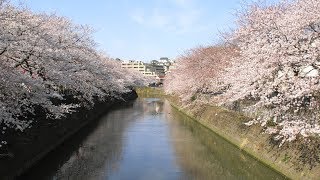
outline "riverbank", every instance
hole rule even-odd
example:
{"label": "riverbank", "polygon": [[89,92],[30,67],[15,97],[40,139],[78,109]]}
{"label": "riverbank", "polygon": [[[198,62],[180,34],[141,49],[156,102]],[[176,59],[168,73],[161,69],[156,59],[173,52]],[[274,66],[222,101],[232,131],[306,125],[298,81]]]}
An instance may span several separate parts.
{"label": "riverbank", "polygon": [[[304,139],[299,139],[291,143],[287,143],[280,147],[273,141],[270,135],[262,133],[263,131],[262,126],[256,125],[249,127],[243,124],[250,119],[238,112],[231,111],[220,107],[200,103],[195,101],[195,102],[186,106],[182,104],[179,98],[170,96],[165,96],[175,108],[191,117],[191,118],[200,123],[239,148],[246,152],[263,163],[291,179],[317,179],[320,175],[320,169],[318,161],[318,139],[308,140],[307,144]],[[143,89],[137,90],[138,94],[147,92],[150,96],[154,89],[148,88],[150,89]],[[159,93],[160,89],[156,89],[154,94],[164,96],[164,94]]]}
{"label": "riverbank", "polygon": [[155,87],[146,87],[142,88],[137,88],[136,91],[139,97],[140,96],[141,96],[145,98],[154,97],[165,97],[165,94],[163,90],[161,89],[163,88]]}
{"label": "riverbank", "polygon": [[130,91],[130,92],[118,95],[118,98],[107,98],[103,101],[95,100],[92,108],[84,107],[79,107],[72,113],[60,119],[50,119],[44,115],[44,113],[40,111],[35,113],[36,118],[31,128],[27,129],[23,132],[12,131],[5,134],[6,138],[9,142],[1,154],[6,154],[6,156],[1,157],[0,170],[0,175],[1,179],[10,179],[22,173],[36,163],[47,154],[87,124],[95,120],[105,113],[113,107],[135,99],[137,95],[135,91]]}

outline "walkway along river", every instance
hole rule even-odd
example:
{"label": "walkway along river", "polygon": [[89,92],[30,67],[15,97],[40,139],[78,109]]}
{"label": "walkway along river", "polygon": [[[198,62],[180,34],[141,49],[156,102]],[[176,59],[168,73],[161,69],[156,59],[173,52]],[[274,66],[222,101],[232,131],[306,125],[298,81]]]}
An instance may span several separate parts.
{"label": "walkway along river", "polygon": [[21,179],[147,179],[227,179],[285,179],[283,176],[265,166],[221,138],[206,128],[176,110],[164,99],[152,98],[139,98],[132,105],[111,111],[98,121],[92,124],[88,127],[82,130],[51,153],[38,164],[21,177]]}

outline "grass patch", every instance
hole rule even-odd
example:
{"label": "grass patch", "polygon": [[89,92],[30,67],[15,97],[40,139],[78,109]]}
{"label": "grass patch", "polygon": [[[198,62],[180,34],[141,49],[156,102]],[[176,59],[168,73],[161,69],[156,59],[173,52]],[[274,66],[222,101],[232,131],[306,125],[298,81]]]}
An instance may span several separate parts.
{"label": "grass patch", "polygon": [[166,96],[163,89],[158,87],[140,87],[135,89],[139,97],[143,97],[148,98],[148,97],[152,98],[157,97],[164,97]]}
{"label": "grass patch", "polygon": [[[194,101],[187,105],[183,104],[178,96],[167,96],[166,99],[168,99],[173,106],[193,119],[210,129],[217,134],[238,147],[269,167],[270,167],[282,174],[286,175],[290,179],[316,179],[320,174],[319,158],[320,154],[320,148],[319,143],[313,141],[309,142],[299,142],[295,141],[280,148],[276,145],[270,144],[270,135],[263,133],[263,128],[259,125],[255,125],[248,127],[243,124],[251,119],[240,112],[213,105],[200,103],[196,101]],[[268,126],[274,126],[277,124],[270,119],[268,122]]]}

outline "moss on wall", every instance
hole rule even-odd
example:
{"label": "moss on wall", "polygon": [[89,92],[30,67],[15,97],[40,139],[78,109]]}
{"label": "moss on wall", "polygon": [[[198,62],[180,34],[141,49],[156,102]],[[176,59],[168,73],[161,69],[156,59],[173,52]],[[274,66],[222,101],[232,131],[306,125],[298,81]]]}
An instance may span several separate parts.
{"label": "moss on wall", "polygon": [[193,102],[187,106],[181,103],[180,99],[176,96],[167,96],[159,89],[146,88],[139,91],[137,91],[139,96],[144,96],[146,93],[149,97],[153,95],[160,95],[167,98],[172,106],[176,108],[196,121],[200,123],[236,146],[240,149],[246,152],[263,163],[291,179],[319,179],[320,175],[319,157],[320,153],[320,143],[319,138],[309,139],[308,140],[301,138],[293,142],[284,144],[282,147],[278,147],[278,143],[273,140],[270,135],[264,134],[263,128],[259,125],[254,125],[249,127],[243,124],[250,119],[239,112],[232,111],[221,107],[200,103],[196,101]]}

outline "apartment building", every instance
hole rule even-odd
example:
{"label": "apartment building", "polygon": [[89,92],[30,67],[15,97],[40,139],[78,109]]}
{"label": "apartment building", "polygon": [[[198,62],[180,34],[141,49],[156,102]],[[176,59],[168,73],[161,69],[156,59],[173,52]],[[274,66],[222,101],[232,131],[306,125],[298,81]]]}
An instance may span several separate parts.
{"label": "apartment building", "polygon": [[121,67],[123,68],[135,70],[141,73],[146,76],[153,77],[163,80],[167,72],[169,72],[171,66],[174,63],[167,58],[160,58],[160,60],[153,60],[149,63],[145,63],[141,61],[136,61],[132,60],[126,61],[122,61]]}
{"label": "apartment building", "polygon": [[127,62],[122,62],[121,66],[122,68],[135,70],[141,73],[146,76],[156,77],[160,74],[162,74],[162,72],[161,68],[157,66],[153,66],[152,64],[145,63],[141,61],[137,61],[131,60]]}

